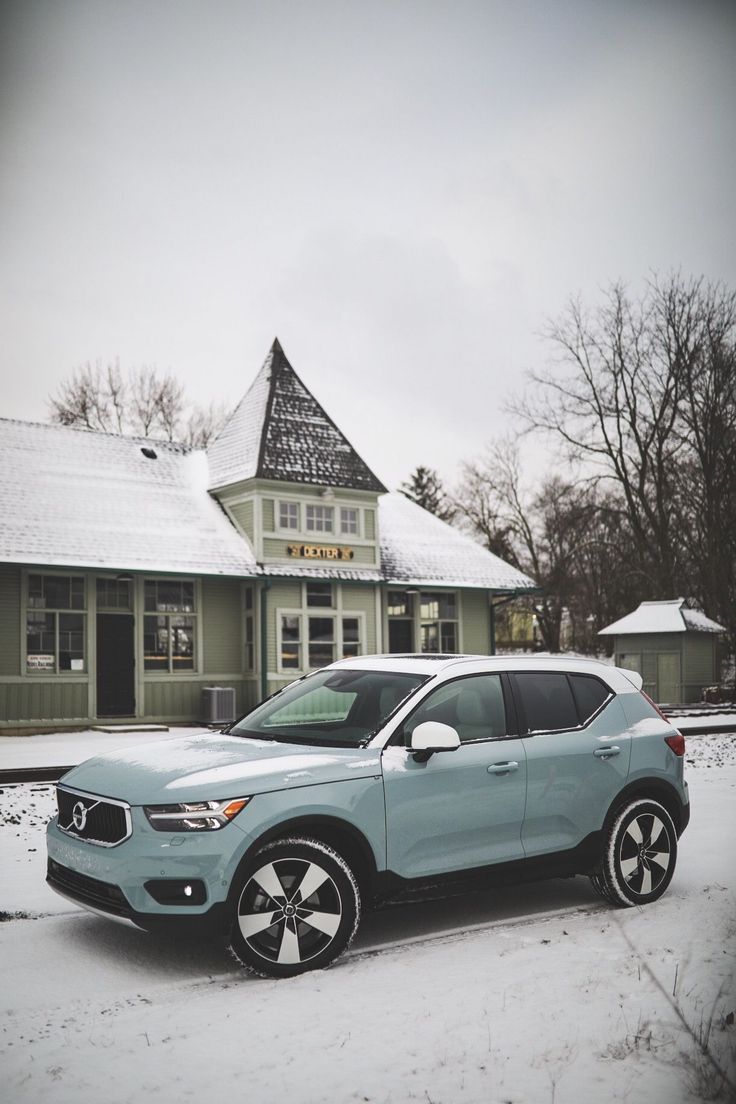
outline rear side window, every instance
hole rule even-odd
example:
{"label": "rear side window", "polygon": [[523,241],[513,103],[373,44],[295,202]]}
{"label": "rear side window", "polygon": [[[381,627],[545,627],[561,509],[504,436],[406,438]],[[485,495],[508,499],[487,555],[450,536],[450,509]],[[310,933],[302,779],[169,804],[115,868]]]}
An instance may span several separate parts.
{"label": "rear side window", "polygon": [[580,723],[574,698],[566,675],[562,673],[547,672],[529,673],[521,672],[514,676],[520,694],[526,722],[526,730],[530,732],[569,729],[578,727]]}
{"label": "rear side window", "polygon": [[586,724],[589,720],[611,696],[611,690],[595,677],[584,675],[569,675],[578,708],[581,724]]}

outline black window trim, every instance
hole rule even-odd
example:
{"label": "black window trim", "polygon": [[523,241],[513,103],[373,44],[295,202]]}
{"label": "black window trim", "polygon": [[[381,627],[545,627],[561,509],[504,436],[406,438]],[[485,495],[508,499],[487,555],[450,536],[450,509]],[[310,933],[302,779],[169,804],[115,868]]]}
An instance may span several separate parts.
{"label": "black window trim", "polygon": [[[576,671],[570,672],[558,669],[551,669],[543,671],[530,669],[518,669],[510,673],[510,682],[515,705],[517,712],[519,733],[524,738],[532,738],[536,736],[568,732],[580,732],[589,727],[615,696],[615,694],[604,680],[597,675],[582,671]],[[530,730],[527,726],[527,720],[522,697],[521,689],[516,680],[516,674],[527,674],[538,675],[543,673],[561,675],[566,678],[578,719],[578,725],[559,728],[541,729]],[[580,675],[594,679],[602,685],[607,692],[607,696],[596,711],[583,722],[581,709],[571,681],[571,675]]]}
{"label": "black window trim", "polygon": [[469,672],[450,679],[442,680],[431,688],[414,707],[390,737],[384,748],[395,746],[403,747],[407,752],[413,751],[406,743],[405,726],[417,710],[421,708],[434,691],[457,682],[486,675],[496,675],[500,677],[505,710],[507,733],[503,736],[490,736],[471,740],[461,741],[460,747],[485,743],[499,743],[509,740],[517,740],[521,736],[516,705],[511,689],[507,672],[490,670]]}

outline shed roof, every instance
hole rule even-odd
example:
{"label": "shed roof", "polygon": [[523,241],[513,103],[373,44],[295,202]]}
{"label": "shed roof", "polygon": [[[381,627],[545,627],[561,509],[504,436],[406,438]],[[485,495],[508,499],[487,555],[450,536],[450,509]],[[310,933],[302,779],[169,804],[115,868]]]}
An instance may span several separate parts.
{"label": "shed roof", "polygon": [[297,375],[276,338],[261,369],[250,388],[220,432],[207,449],[210,468],[211,488],[217,488],[253,478],[382,492],[386,489],[361,458]]}
{"label": "shed roof", "polygon": [[[234,528],[217,502],[207,492],[206,456],[179,445],[138,438],[130,438],[74,428],[0,419],[0,561],[51,566],[69,566],[107,569],[246,576],[256,573],[256,564],[251,549]],[[143,448],[153,451],[155,458],[144,456]]]}
{"label": "shed roof", "polygon": [[671,600],[642,602],[635,610],[600,631],[597,635],[624,635],[696,632],[716,633],[725,631],[724,627],[708,618],[692,599],[679,598]]}

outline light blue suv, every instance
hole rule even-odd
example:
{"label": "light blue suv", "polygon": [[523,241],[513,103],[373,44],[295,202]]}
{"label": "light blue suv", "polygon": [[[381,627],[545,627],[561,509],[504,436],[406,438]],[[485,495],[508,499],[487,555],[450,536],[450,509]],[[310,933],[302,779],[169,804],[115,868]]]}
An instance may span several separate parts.
{"label": "light blue suv", "polygon": [[182,738],[95,757],[66,773],[58,787],[58,815],[48,827],[48,882],[58,892],[88,908],[151,929],[176,922],[225,934],[236,960],[259,974],[281,977],[328,965],[351,944],[363,905],[400,897],[420,887],[588,874],[599,893],[616,906],[645,905],[662,895],[674,874],[678,839],[689,820],[688,792],[683,777],[684,739],[641,691],[640,676],[596,662],[558,657],[390,656],[343,660],[292,684],[220,734]]}

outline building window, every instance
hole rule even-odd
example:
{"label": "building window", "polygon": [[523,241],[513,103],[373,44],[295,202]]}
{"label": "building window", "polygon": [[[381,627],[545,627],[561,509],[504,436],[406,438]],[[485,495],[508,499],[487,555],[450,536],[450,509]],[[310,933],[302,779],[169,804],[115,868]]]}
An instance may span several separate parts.
{"label": "building window", "polygon": [[314,532],[319,532],[332,534],[334,530],[334,510],[332,506],[316,505],[306,505],[306,530]]}
{"label": "building window", "polygon": [[146,580],[144,588],[145,597],[144,636],[144,667],[146,671],[168,673],[193,670],[195,666],[195,644],[196,622],[194,581],[157,580]]}
{"label": "building window", "polygon": [[255,600],[253,587],[246,587],[244,594],[244,671],[249,672],[255,671]]}
{"label": "building window", "polygon": [[414,652],[414,621],[412,595],[405,591],[389,591],[387,597],[388,629],[388,652],[395,654],[404,654]]}
{"label": "building window", "polygon": [[281,668],[285,670],[301,670],[301,615],[281,615]]}
{"label": "building window", "polygon": [[457,598],[453,592],[443,593],[422,593],[420,605],[420,632],[421,652],[426,653],[457,653],[458,647]]}
{"label": "building window", "polygon": [[85,668],[85,627],[86,616],[84,612],[85,604],[85,590],[83,577],[30,574],[28,578],[28,607],[26,613],[26,671],[31,672],[83,672]]}
{"label": "building window", "polygon": [[309,651],[308,658],[310,668],[321,668],[335,661],[335,617],[322,617],[308,616]]}
{"label": "building window", "polygon": [[97,610],[121,610],[128,611],[132,609],[132,580],[128,579],[106,578],[98,578],[96,586],[97,594]]}
{"label": "building window", "polygon": [[299,530],[299,504],[295,502],[279,502],[279,525],[281,529],[295,530]]}
{"label": "building window", "polygon": [[306,605],[302,610],[278,611],[279,637],[279,669],[286,672],[302,671],[321,668],[341,658],[349,658],[365,653],[365,631],[363,615],[355,612],[328,610],[319,613],[312,606]]}
{"label": "building window", "polygon": [[331,608],[333,604],[332,583],[327,583],[307,582],[306,587],[306,603],[308,607],[322,607]]}
{"label": "building window", "polygon": [[360,620],[356,617],[342,617],[342,646],[341,650],[343,658],[347,658],[360,655]]}
{"label": "building window", "polygon": [[359,514],[358,509],[347,507],[340,507],[340,530],[341,534],[359,536]]}

